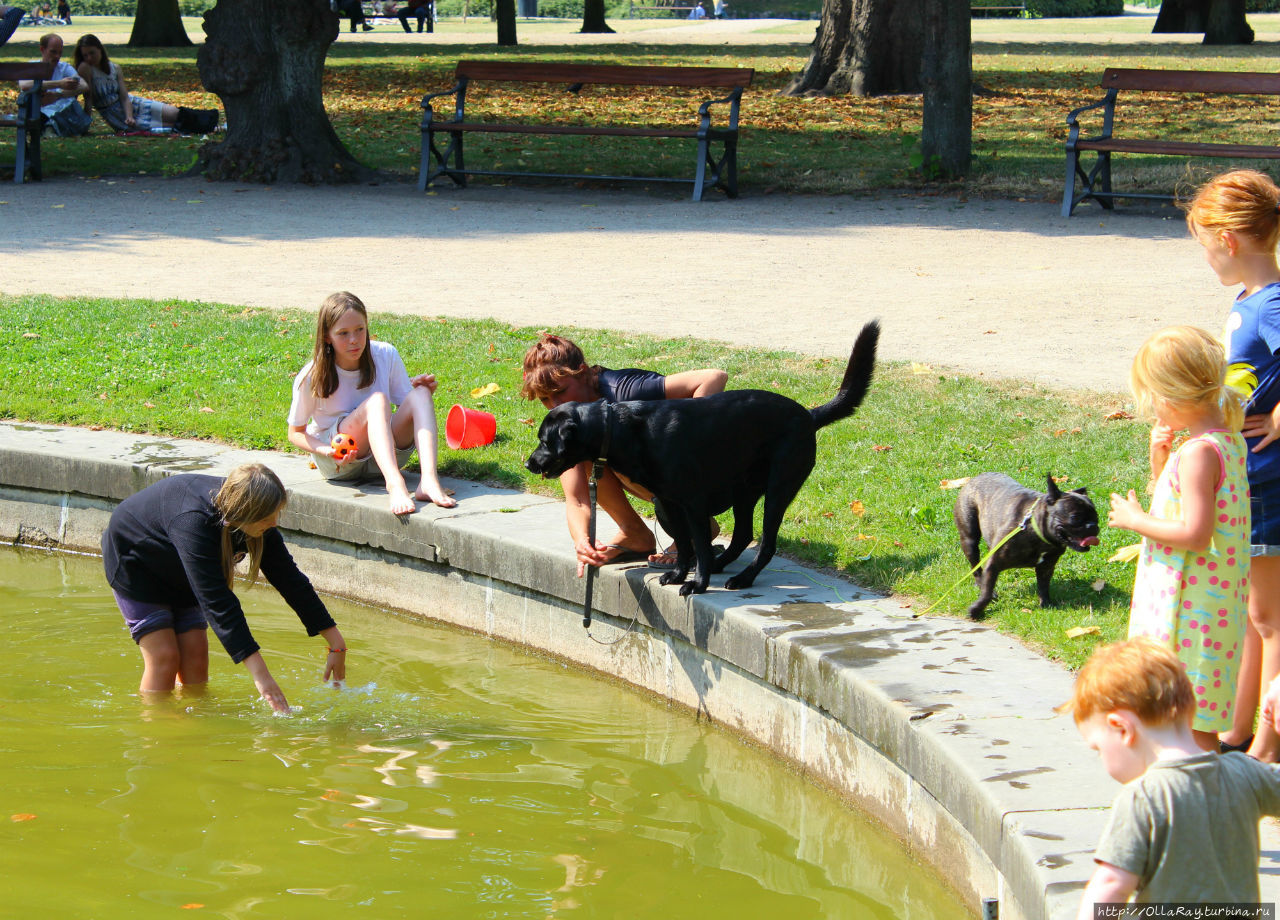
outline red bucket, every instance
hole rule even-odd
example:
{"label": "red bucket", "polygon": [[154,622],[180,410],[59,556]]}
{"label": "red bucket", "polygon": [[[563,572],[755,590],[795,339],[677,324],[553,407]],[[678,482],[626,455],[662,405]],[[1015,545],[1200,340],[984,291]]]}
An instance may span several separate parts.
{"label": "red bucket", "polygon": [[494,440],[496,432],[496,419],[494,415],[480,410],[470,409],[456,404],[451,407],[446,420],[446,444],[453,449],[464,449],[487,445]]}

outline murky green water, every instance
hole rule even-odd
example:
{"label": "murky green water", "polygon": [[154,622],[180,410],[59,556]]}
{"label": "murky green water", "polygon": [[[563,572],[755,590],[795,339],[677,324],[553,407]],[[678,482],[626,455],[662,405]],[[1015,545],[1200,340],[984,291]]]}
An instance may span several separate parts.
{"label": "murky green water", "polygon": [[0,677],[0,914],[5,917],[132,918],[211,916],[234,918],[614,918],[666,920],[722,918],[899,918],[951,920],[967,916],[928,871],[904,855],[897,843],[764,754],[676,709],[545,660],[463,634],[336,602],[331,606],[351,647],[348,690],[319,688],[320,650],[269,588],[246,593],[252,625],[277,678],[299,714],[275,718],[255,696],[246,672],[215,651],[208,694],[144,703],[135,693],[141,665],[94,559],[5,550],[0,553],[4,667]]}

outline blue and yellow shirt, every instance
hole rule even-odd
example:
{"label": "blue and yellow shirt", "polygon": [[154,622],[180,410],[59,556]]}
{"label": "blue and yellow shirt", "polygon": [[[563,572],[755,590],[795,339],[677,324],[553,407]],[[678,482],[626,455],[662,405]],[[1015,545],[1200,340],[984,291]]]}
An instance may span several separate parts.
{"label": "blue and yellow shirt", "polygon": [[[1224,338],[1228,364],[1227,383],[1244,396],[1246,415],[1270,413],[1280,399],[1280,312],[1280,283],[1272,283],[1249,297],[1242,297],[1236,301],[1227,319]],[[1258,455],[1250,451],[1247,457],[1249,482],[1254,483],[1267,482],[1280,476],[1280,440]],[[1246,440],[1251,449],[1258,439],[1251,438]]]}

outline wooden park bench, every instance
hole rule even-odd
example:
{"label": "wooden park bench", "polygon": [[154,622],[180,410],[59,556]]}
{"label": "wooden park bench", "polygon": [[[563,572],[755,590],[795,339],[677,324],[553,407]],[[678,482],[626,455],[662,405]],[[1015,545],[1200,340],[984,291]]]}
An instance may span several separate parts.
{"label": "wooden park bench", "polygon": [[[1092,197],[1108,210],[1113,207],[1112,200],[1119,197],[1170,200],[1174,195],[1130,192],[1113,193],[1111,178],[1111,154],[1115,152],[1170,156],[1264,159],[1280,159],[1280,146],[1236,143],[1210,143],[1173,139],[1116,137],[1115,132],[1116,102],[1119,91],[1199,94],[1205,96],[1207,104],[1212,105],[1214,95],[1280,95],[1280,74],[1256,72],[1216,72],[1107,68],[1099,84],[1107,93],[1101,101],[1075,109],[1067,117],[1069,135],[1066,144],[1066,177],[1061,214],[1067,218],[1081,201]],[[1086,111],[1103,108],[1101,134],[1082,138],[1078,117]],[[1086,171],[1079,158],[1080,151],[1095,151],[1096,158],[1091,168]],[[1081,181],[1081,192],[1076,193],[1076,179]]]}
{"label": "wooden park bench", "polygon": [[0,128],[15,128],[15,142],[14,182],[23,184],[28,168],[34,180],[41,180],[40,143],[43,125],[39,101],[42,94],[42,81],[51,77],[54,64],[38,62],[0,62],[0,81],[32,80],[35,84],[31,88],[19,94],[17,114],[13,115],[0,115]]}
{"label": "wooden park bench", "polygon": [[[752,69],[672,66],[647,66],[464,60],[455,69],[456,84],[451,90],[425,95],[421,103],[424,110],[419,190],[426,190],[439,176],[447,176],[460,186],[465,186],[467,175],[514,176],[600,180],[692,182],[694,201],[701,200],[705,185],[722,186],[730,197],[737,197],[737,150],[740,95],[753,78]],[[604,124],[515,123],[467,119],[466,92],[473,81],[491,81],[514,84],[563,83],[569,93],[579,94],[585,86],[631,86],[729,89],[727,97],[701,102],[696,127],[674,127]],[[469,133],[529,135],[569,135],[650,138],[685,138],[697,141],[695,175],[691,178],[615,176],[581,172],[546,173],[468,168],[464,162],[463,139]],[[437,97],[454,97],[453,116],[451,120],[438,120],[432,104]],[[713,128],[710,109],[720,104],[728,104],[727,123]],[[722,152],[717,160],[712,145],[719,145]]]}

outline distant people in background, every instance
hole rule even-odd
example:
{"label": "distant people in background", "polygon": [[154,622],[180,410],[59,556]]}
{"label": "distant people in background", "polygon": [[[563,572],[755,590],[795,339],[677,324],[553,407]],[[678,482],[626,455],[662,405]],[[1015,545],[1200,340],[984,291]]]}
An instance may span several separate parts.
{"label": "distant people in background", "polygon": [[385,0],[380,6],[380,15],[387,18],[391,18],[395,16],[397,11],[395,0]]}
{"label": "distant people in background", "polygon": [[434,5],[432,0],[410,0],[398,10],[398,17],[406,34],[411,31],[408,20],[410,13],[417,18],[417,32],[421,34],[424,30],[424,21],[426,26],[426,31],[430,33],[434,31]]}
{"label": "distant people in background", "polygon": [[94,34],[84,34],[77,43],[74,58],[77,72],[87,82],[86,109],[97,109],[115,132],[152,131],[174,129],[189,134],[209,133],[217,129],[219,118],[218,109],[189,109],[130,94],[121,69],[109,59],[106,49]]}
{"label": "distant people in background", "polygon": [[58,7],[58,18],[62,20],[63,24],[68,25],[72,25],[71,14],[71,9],[68,0],[59,0]]}
{"label": "distant people in background", "polygon": [[340,16],[345,15],[350,21],[350,31],[355,32],[358,24],[365,31],[373,31],[373,26],[368,23],[364,14],[361,0],[336,0],[336,10]]}
{"label": "distant people in background", "polygon": [[14,6],[0,4],[0,46],[4,45],[13,34],[25,15],[27,10]]}
{"label": "distant people in background", "polygon": [[714,18],[719,19],[724,19],[727,15],[727,4],[722,0],[715,0],[714,7]]}
{"label": "distant people in background", "polygon": [[701,3],[697,3],[692,8],[687,18],[691,20],[698,20],[705,19],[707,15],[705,8],[703,7]]}
{"label": "distant people in background", "polygon": [[[82,136],[88,133],[91,122],[90,116],[77,101],[78,96],[88,93],[89,87],[72,66],[61,59],[64,47],[63,39],[55,33],[49,33],[40,38],[41,61],[53,64],[55,68],[50,78],[42,82],[40,104],[46,127],[50,129],[58,136]],[[19,81],[19,89],[26,90],[33,88],[34,80]]]}

